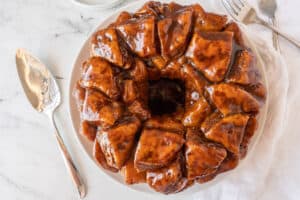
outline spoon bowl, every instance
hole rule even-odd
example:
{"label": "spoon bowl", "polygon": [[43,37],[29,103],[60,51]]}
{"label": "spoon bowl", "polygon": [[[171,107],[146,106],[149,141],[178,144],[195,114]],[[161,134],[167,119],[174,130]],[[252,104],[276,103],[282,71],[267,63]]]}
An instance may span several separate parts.
{"label": "spoon bowl", "polygon": [[30,55],[30,53],[23,49],[18,49],[16,53],[16,57],[17,69],[19,77],[22,83],[23,88],[28,99],[32,106],[39,112],[48,113],[55,110],[59,106],[61,102],[61,97],[59,88],[53,76],[50,72],[42,62],[36,58]]}

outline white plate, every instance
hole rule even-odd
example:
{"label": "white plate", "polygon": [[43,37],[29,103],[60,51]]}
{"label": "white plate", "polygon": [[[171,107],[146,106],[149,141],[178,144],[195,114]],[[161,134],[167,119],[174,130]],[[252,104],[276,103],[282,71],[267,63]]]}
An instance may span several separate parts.
{"label": "white plate", "polygon": [[[69,107],[74,129],[79,142],[87,154],[93,161],[93,162],[99,166],[99,171],[103,172],[109,177],[122,184],[127,187],[140,191],[155,194],[159,194],[151,189],[147,184],[125,185],[122,176],[118,173],[112,173],[100,167],[93,157],[92,153],[93,143],[89,141],[83,136],[79,133],[80,121],[80,115],[78,110],[76,104],[75,100],[72,95],[73,88],[80,77],[80,69],[82,64],[89,56],[90,40],[93,33],[97,30],[105,27],[115,20],[121,11],[135,12],[138,9],[146,2],[144,1],[138,1],[122,8],[115,12],[109,17],[102,21],[92,34],[88,38],[83,45],[79,53],[75,62],[71,76],[70,82],[69,93]],[[259,126],[254,138],[252,140],[249,147],[248,155],[244,160],[248,157],[257,142],[263,131],[264,124],[265,122],[268,104],[268,96],[267,100],[260,113],[258,117]],[[213,12],[221,14],[225,14],[220,4],[216,4],[212,3],[214,1],[200,0],[192,0],[188,1],[182,0],[176,0],[175,2],[182,4],[187,4],[198,3],[203,6],[206,11]],[[257,65],[261,73],[263,78],[263,82],[267,89],[267,81],[265,73],[265,69],[263,63],[259,54],[255,47],[251,41],[247,36],[247,31],[246,27],[242,26],[243,36],[246,43],[248,47],[250,47],[256,56],[257,60]],[[201,185],[197,184],[175,195],[182,195],[191,194],[200,190],[210,187],[220,181],[226,176],[231,174],[234,170],[218,175],[216,178],[209,182]],[[241,161],[238,167],[244,162]],[[169,1],[161,1],[164,2],[171,2]]]}

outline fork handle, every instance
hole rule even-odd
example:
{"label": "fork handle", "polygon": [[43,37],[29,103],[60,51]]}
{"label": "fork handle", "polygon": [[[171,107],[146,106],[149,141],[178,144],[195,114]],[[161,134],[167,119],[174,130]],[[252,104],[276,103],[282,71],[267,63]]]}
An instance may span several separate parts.
{"label": "fork handle", "polygon": [[271,29],[275,32],[277,33],[284,38],[292,43],[299,48],[300,48],[300,42],[295,39],[289,35],[285,33],[284,33],[272,25],[261,19],[258,21],[263,25]]}
{"label": "fork handle", "polygon": [[[277,33],[273,31],[272,32],[273,45],[274,47],[278,52],[281,52],[280,46],[279,42],[278,33]],[[271,23],[274,27],[278,28],[278,22],[275,16],[271,18],[270,19]]]}

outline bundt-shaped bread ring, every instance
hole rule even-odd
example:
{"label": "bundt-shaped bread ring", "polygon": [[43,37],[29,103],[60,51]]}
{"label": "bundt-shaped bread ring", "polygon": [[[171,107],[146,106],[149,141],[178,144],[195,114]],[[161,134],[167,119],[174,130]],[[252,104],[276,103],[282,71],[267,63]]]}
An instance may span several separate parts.
{"label": "bundt-shaped bread ring", "polygon": [[246,156],[248,145],[257,127],[256,117],[266,98],[266,93],[253,53],[245,46],[238,24],[228,21],[226,16],[205,12],[199,4],[183,6],[172,2],[168,4],[150,1],[135,13],[122,12],[114,23],[94,34],[91,43],[91,57],[83,63],[81,77],[76,84],[74,92],[81,118],[81,133],[89,140],[94,141],[94,158],[105,169],[114,172],[121,171],[127,184],[146,183],[155,190],[166,194],[179,192],[196,182],[203,183],[215,178],[218,174],[235,168],[240,160]]}

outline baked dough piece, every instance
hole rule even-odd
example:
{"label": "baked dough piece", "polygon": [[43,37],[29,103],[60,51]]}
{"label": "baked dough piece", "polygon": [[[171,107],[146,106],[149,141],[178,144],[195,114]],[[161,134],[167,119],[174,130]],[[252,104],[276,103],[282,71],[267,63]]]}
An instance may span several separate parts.
{"label": "baked dough piece", "polygon": [[174,193],[178,192],[185,188],[188,182],[187,178],[184,177],[184,172],[183,174],[184,167],[184,163],[183,158],[180,154],[177,159],[168,166],[163,168],[151,171],[151,170],[147,171],[147,181],[148,185],[157,191],[165,194]]}
{"label": "baked dough piece", "polygon": [[212,13],[207,13],[204,15],[204,19],[198,18],[196,20],[195,30],[198,31],[220,31],[225,28],[228,19],[226,15],[220,15]]}
{"label": "baked dough piece", "polygon": [[243,49],[245,50],[239,50],[236,54],[234,63],[226,81],[232,83],[237,84],[257,98],[259,100],[263,102],[265,101],[266,97],[266,89],[262,83],[261,82],[261,75],[259,71],[255,65],[255,59],[253,53],[248,50]]}
{"label": "baked dough piece", "polygon": [[183,136],[177,133],[167,131],[163,131],[158,129],[149,129],[145,128],[143,131],[139,140],[135,155],[135,166],[139,171],[152,170],[164,167],[168,165],[176,157],[182,146],[184,142]]}
{"label": "baked dough piece", "polygon": [[108,165],[112,167],[117,169],[121,169],[124,164],[127,160],[131,154],[134,144],[136,135],[139,129],[140,125],[140,121],[136,118],[130,118],[113,127],[106,131],[99,131],[97,135],[97,139],[101,147],[102,151],[105,156]]}
{"label": "baked dough piece", "polygon": [[255,117],[250,117],[248,121],[247,126],[246,125],[244,136],[241,143],[240,148],[240,159],[242,159],[246,156],[248,149],[249,144],[258,126],[257,121]]}
{"label": "baked dough piece", "polygon": [[195,69],[190,65],[189,64],[185,64],[183,68],[184,72],[185,88],[186,91],[185,96],[186,101],[185,102],[186,106],[191,105],[204,95],[204,90],[207,85],[208,85],[208,81]]}
{"label": "baked dough piece", "polygon": [[227,155],[226,150],[221,146],[211,142],[206,141],[205,139],[201,138],[201,132],[192,129],[188,129],[186,137],[187,139],[185,146],[185,155],[186,161],[187,175],[188,179],[194,179],[210,175],[217,171],[218,168]]}
{"label": "baked dough piece", "polygon": [[228,82],[244,85],[248,85],[250,84],[257,83],[261,78],[259,73],[257,69],[254,65],[254,58],[252,54],[252,53],[247,50],[241,50],[236,53],[236,54],[234,63],[228,76]]}
{"label": "baked dough piece", "polygon": [[123,106],[118,102],[112,101],[105,96],[105,95],[98,91],[94,89],[87,89],[86,94],[85,100],[83,104],[83,109],[81,115],[82,120],[84,120],[94,123],[92,124],[100,125],[104,127],[109,127],[113,125],[122,115],[123,111]]}
{"label": "baked dough piece", "polygon": [[143,61],[139,59],[135,59],[135,63],[133,67],[130,69],[129,74],[131,79],[129,80],[124,81],[123,100],[128,104],[128,110],[132,113],[134,114],[142,120],[145,120],[151,117],[151,114],[148,108],[148,101],[149,97],[148,92],[148,72],[146,66]]}
{"label": "baked dough piece", "polygon": [[120,13],[116,20],[116,21],[109,25],[109,28],[114,28],[119,25],[125,22],[133,17],[132,14],[126,11],[124,11]]}
{"label": "baked dough piece", "polygon": [[239,154],[239,150],[242,139],[244,135],[245,128],[247,124],[249,117],[248,115],[242,114],[234,114],[236,115],[231,115],[226,117],[222,119],[213,126],[210,130],[205,133],[205,137],[211,140],[221,144],[225,146],[227,150],[237,155]]}
{"label": "baked dough piece", "polygon": [[142,58],[154,56],[156,53],[155,31],[155,18],[151,16],[150,17],[137,19],[128,20],[127,22],[123,24],[118,26],[117,29],[120,34],[131,50],[133,52]]}
{"label": "baked dough piece", "polygon": [[206,84],[207,86],[207,82],[192,66],[188,65],[184,65],[185,79],[185,91],[186,89],[185,98],[185,113],[182,122],[184,126],[189,127],[193,127],[198,126],[198,124],[202,122],[205,118],[211,111],[211,107],[203,95],[204,95],[204,89]]}
{"label": "baked dough piece", "polygon": [[160,38],[161,52],[162,56],[167,60],[181,54],[185,51],[185,46],[186,48],[188,36],[190,32],[192,23],[192,11],[188,10],[181,12],[169,17],[163,19],[159,21],[158,21],[157,25],[159,40]]}
{"label": "baked dough piece", "polygon": [[217,82],[222,81],[225,77],[225,75],[228,70],[230,62],[232,51],[232,46],[233,32],[203,32],[197,31],[199,32],[194,32],[193,36],[187,50],[185,54],[191,61],[194,67],[204,74],[205,77],[212,82]]}
{"label": "baked dough piece", "polygon": [[237,167],[237,166],[239,162],[239,155],[231,153],[232,152],[228,152],[227,155],[227,156],[220,166],[218,170],[217,171],[218,174],[221,173],[231,170]]}
{"label": "baked dough piece", "polygon": [[150,16],[154,16],[157,17],[161,14],[163,13],[164,9],[164,4],[163,4],[159,2],[154,1],[150,1],[146,3],[145,3],[142,8],[139,9],[134,15],[138,17]]}
{"label": "baked dough piece", "polygon": [[161,77],[165,78],[174,79],[183,80],[185,76],[184,70],[183,67],[186,62],[186,58],[182,56],[177,59],[174,59],[170,61],[167,65],[162,68],[161,69]]}
{"label": "baked dough piece", "polygon": [[216,172],[212,174],[198,178],[196,180],[199,184],[205,183],[215,178],[218,174],[234,169],[238,165],[239,161],[239,157],[236,155],[229,152],[227,152],[227,156],[226,157],[218,168]]}
{"label": "baked dough piece", "polygon": [[107,61],[102,58],[98,57],[91,57],[90,59],[85,62],[84,61],[80,82],[81,86],[87,88],[95,88],[99,90],[110,98],[115,99],[119,98],[120,92],[115,79],[116,74],[113,69],[111,64]]}
{"label": "baked dough piece", "polygon": [[145,64],[142,60],[138,59],[135,59],[134,66],[130,69],[129,73],[131,78],[137,82],[139,83],[144,82],[148,80],[148,72],[147,68]]}
{"label": "baked dough piece", "polygon": [[131,184],[144,183],[146,182],[146,173],[145,171],[141,172],[137,171],[137,170],[134,166],[134,154],[135,150],[134,150],[129,160],[127,160],[125,164],[122,168],[121,170],[121,174],[123,175],[125,183],[127,184]]}
{"label": "baked dough piece", "polygon": [[263,102],[266,100],[267,92],[265,87],[261,82],[257,82],[259,83],[256,83],[245,86],[244,87],[245,90],[253,95],[259,99]]}
{"label": "baked dough piece", "polygon": [[223,15],[218,15],[213,13],[209,13],[205,12],[203,8],[198,4],[193,4],[195,5],[190,6],[194,12],[195,19],[194,26],[195,31],[220,31],[226,26],[227,20],[228,22],[227,16]]}
{"label": "baked dough piece", "polygon": [[166,131],[174,132],[179,133],[183,135],[184,131],[184,127],[181,122],[181,121],[174,119],[174,117],[165,115],[166,116],[155,116],[148,120],[144,123],[144,127],[151,129],[158,129]]}
{"label": "baked dough piece", "polygon": [[182,122],[184,126],[189,127],[195,127],[199,125],[211,111],[210,105],[208,103],[205,99],[204,97],[200,97],[197,101],[188,107],[186,109]]}
{"label": "baked dough piece", "polygon": [[245,46],[243,38],[242,33],[238,25],[234,22],[231,22],[227,24],[224,30],[225,31],[233,32],[234,34],[234,40],[236,43],[237,44],[242,47],[246,47]]}
{"label": "baked dough piece", "polygon": [[113,167],[109,166],[106,160],[105,156],[102,151],[101,146],[100,146],[98,141],[96,140],[94,141],[93,152],[93,156],[97,162],[98,164],[99,162],[100,166],[107,170],[112,171],[110,172],[115,172],[115,174],[119,170]]}
{"label": "baked dough piece", "polygon": [[94,36],[91,41],[92,45],[92,49],[91,54],[93,56],[97,56],[101,57],[118,66],[126,69],[130,68],[132,63],[132,59],[131,57],[125,48],[124,44],[122,44],[122,42],[119,38],[115,29],[113,28],[109,28],[107,29],[101,30],[94,34]]}
{"label": "baked dough piece", "polygon": [[132,80],[125,80],[124,83],[123,95],[122,98],[125,103],[128,104],[132,103],[133,101],[137,99],[139,92],[138,94],[138,89],[136,83]]}
{"label": "baked dough piece", "polygon": [[210,98],[213,103],[222,114],[225,115],[239,113],[243,112],[250,113],[256,113],[259,111],[260,105],[259,103],[254,97],[244,90],[235,85],[222,83],[221,84],[211,85],[207,87],[207,90],[209,94]]}
{"label": "baked dough piece", "polygon": [[76,100],[77,107],[80,112],[82,112],[83,104],[84,102],[86,89],[81,86],[79,82],[78,80],[73,90],[73,93],[72,94]]}
{"label": "baked dough piece", "polygon": [[184,8],[186,6],[183,6],[174,2],[170,2],[169,4],[165,3],[161,3],[156,1],[150,1],[146,3],[145,3],[143,7],[137,11],[134,15],[138,17],[142,17],[151,15],[156,17],[157,18],[163,18],[167,17],[171,15],[175,12]]}
{"label": "baked dough piece", "polygon": [[202,123],[200,127],[201,127],[201,131],[205,133],[206,132],[218,122],[223,118],[222,112],[221,114],[218,110],[216,110],[208,116],[206,118]]}
{"label": "baked dough piece", "polygon": [[93,141],[94,141],[95,138],[97,133],[97,126],[85,120],[83,121],[81,121],[80,128],[80,133],[88,139],[88,140]]}

